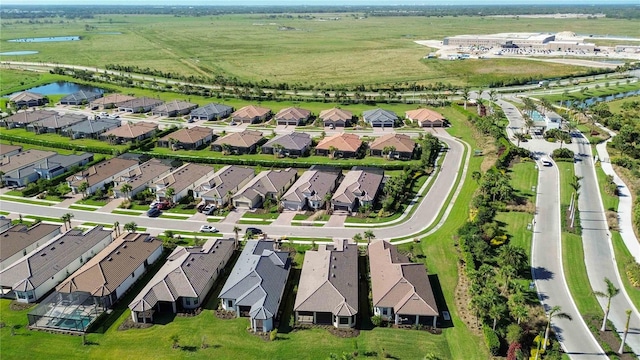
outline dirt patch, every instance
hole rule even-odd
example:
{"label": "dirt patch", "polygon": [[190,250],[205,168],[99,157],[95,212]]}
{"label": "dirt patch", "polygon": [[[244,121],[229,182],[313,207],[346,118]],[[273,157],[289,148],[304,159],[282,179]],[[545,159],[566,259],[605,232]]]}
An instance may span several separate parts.
{"label": "dirt patch", "polygon": [[127,318],[118,328],[118,331],[123,331],[131,329],[141,329],[148,328],[154,325],[152,324],[154,323],[138,323],[134,322],[131,318]]}
{"label": "dirt patch", "polygon": [[602,320],[597,316],[585,316],[585,320],[587,323],[589,328],[603,348],[603,349],[608,356],[615,355],[622,360],[627,360],[638,359],[633,354],[629,346],[625,347],[625,352],[621,355],[617,354],[621,341],[617,335],[616,331],[612,330],[613,326],[609,320],[607,330],[603,332],[599,331]]}
{"label": "dirt patch", "polygon": [[10,309],[14,311],[23,311],[31,308],[37,304],[23,303],[21,303],[14,300],[10,304]]}

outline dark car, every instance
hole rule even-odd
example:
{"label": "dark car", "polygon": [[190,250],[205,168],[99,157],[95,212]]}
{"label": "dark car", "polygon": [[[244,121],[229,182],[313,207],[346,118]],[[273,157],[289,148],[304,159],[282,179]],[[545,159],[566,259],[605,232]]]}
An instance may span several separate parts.
{"label": "dark car", "polygon": [[263,232],[261,229],[253,227],[248,227],[246,230],[246,235],[247,233],[249,237],[253,237],[254,236],[263,234]]}
{"label": "dark car", "polygon": [[161,211],[156,207],[152,208],[147,211],[147,216],[150,217],[158,217],[161,213]]}

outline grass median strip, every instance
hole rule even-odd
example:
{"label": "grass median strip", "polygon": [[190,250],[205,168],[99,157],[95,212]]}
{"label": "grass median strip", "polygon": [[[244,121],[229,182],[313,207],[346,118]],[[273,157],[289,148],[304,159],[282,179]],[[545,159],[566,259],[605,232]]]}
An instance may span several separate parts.
{"label": "grass median strip", "polygon": [[56,205],[53,203],[40,201],[22,198],[18,198],[3,196],[0,195],[0,200],[4,201],[17,202],[21,203],[37,205],[45,206],[49,206]]}
{"label": "grass median strip", "polygon": [[85,206],[79,205],[71,205],[67,208],[71,209],[89,211],[95,211],[99,209],[100,208],[94,207]]}
{"label": "grass median strip", "polygon": [[143,212],[141,210],[140,212],[136,211],[120,210],[116,209],[117,210],[112,210],[112,212],[110,213],[124,215],[129,215],[138,216],[143,214]]}

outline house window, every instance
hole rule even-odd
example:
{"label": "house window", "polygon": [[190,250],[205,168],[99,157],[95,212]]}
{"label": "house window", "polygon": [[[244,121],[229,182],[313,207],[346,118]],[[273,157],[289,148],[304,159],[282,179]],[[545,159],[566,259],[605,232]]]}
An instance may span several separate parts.
{"label": "house window", "polygon": [[26,299],[26,298],[25,294],[21,292],[17,292],[17,297],[20,299]]}
{"label": "house window", "polygon": [[28,299],[34,299],[34,295],[31,293],[28,294]]}
{"label": "house window", "polygon": [[185,304],[187,305],[191,305],[191,301],[190,298],[186,298],[185,300]]}
{"label": "house window", "polygon": [[135,276],[135,272],[131,274],[131,278],[134,278]]}
{"label": "house window", "polygon": [[382,310],[382,314],[384,315],[388,315],[388,310],[387,308],[383,308]]}
{"label": "house window", "polygon": [[228,300],[227,304],[229,304],[226,306],[230,307],[233,307],[233,302],[232,300]]}
{"label": "house window", "polygon": [[198,303],[198,298],[194,298],[193,301],[193,305],[197,305]]}
{"label": "house window", "polygon": [[344,325],[348,325],[349,323],[349,318],[347,317],[340,317],[339,320],[339,324]]}

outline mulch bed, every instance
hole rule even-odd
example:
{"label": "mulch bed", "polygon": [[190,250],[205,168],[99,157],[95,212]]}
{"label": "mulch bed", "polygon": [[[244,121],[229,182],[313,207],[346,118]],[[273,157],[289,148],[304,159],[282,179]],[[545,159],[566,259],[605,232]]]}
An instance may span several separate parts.
{"label": "mulch bed", "polygon": [[607,331],[603,332],[599,331],[601,325],[602,319],[598,317],[594,316],[585,316],[585,319],[590,329],[598,329],[592,332],[600,344],[607,344],[612,351],[608,351],[608,349],[604,349],[607,355],[616,355],[619,359],[624,360],[631,360],[638,358],[628,351],[621,355],[617,354],[617,350],[618,350],[621,342],[608,325]]}
{"label": "mulch bed", "polygon": [[235,312],[231,311],[223,310],[216,310],[215,312],[215,316],[220,319],[234,319],[237,317],[236,316]]}
{"label": "mulch bed", "polygon": [[141,329],[148,328],[154,325],[152,324],[154,323],[138,323],[134,322],[131,318],[127,318],[118,328],[119,331],[122,331],[132,329]]}
{"label": "mulch bed", "polygon": [[189,310],[183,310],[182,312],[178,312],[176,315],[176,316],[183,317],[191,317],[199,315],[202,311],[202,308],[195,308],[197,309]]}
{"label": "mulch bed", "polygon": [[294,331],[302,330],[307,329],[324,329],[328,331],[335,336],[341,338],[346,338],[357,337],[361,331],[359,329],[351,328],[336,328],[330,325],[305,324],[298,324],[294,327]]}
{"label": "mulch bed", "polygon": [[10,309],[14,311],[22,311],[30,308],[34,306],[35,304],[17,302],[15,300],[10,303]]}

